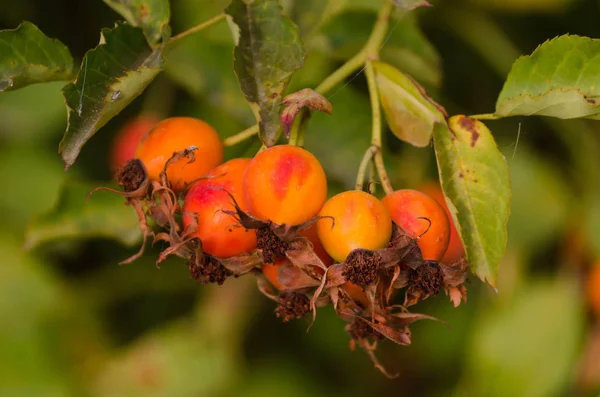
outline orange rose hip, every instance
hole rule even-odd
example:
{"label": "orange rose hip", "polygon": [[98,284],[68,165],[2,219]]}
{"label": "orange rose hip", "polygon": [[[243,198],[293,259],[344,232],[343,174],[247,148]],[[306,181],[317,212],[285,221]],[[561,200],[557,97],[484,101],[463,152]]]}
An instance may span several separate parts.
{"label": "orange rose hip", "polygon": [[387,210],[380,200],[368,193],[361,191],[355,190],[341,193],[333,197],[326,202],[318,216],[325,217],[317,222],[317,231],[322,244],[331,257],[338,262],[343,262],[351,251],[358,248],[373,250],[384,248],[389,242],[392,232],[392,222]]}
{"label": "orange rose hip", "polygon": [[170,164],[167,171],[168,179],[174,190],[180,191],[185,189],[190,183],[204,176],[207,172],[221,163],[223,159],[223,148],[217,132],[208,124],[201,120],[190,117],[172,117],[164,120],[155,125],[144,137],[137,148],[136,155],[144,164],[147,170],[149,179],[154,180],[159,180],[162,171],[166,163],[174,153],[192,147],[198,148],[194,151],[195,161],[184,158]]}
{"label": "orange rose hip", "polygon": [[243,181],[243,187],[244,195],[250,214],[263,220],[270,220],[278,224],[298,225],[311,219],[318,213],[326,198],[327,192],[327,183],[325,174],[319,162],[311,153],[300,147],[288,145],[278,145],[265,150],[256,155],[247,168]]}

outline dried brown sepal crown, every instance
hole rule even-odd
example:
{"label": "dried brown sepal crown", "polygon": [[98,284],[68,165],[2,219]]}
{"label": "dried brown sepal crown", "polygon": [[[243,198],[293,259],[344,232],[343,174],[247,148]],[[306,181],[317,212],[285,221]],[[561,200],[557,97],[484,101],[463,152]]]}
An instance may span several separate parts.
{"label": "dried brown sepal crown", "polygon": [[199,255],[193,254],[188,261],[188,266],[191,278],[204,284],[211,283],[217,283],[218,285],[222,285],[228,277],[232,276],[233,272],[223,266],[220,261],[210,255],[202,254]]}
{"label": "dried brown sepal crown", "polygon": [[299,319],[305,316],[310,310],[310,299],[304,294],[296,292],[284,292],[279,296],[278,305],[275,310],[275,315],[284,322],[287,322],[294,319]]}

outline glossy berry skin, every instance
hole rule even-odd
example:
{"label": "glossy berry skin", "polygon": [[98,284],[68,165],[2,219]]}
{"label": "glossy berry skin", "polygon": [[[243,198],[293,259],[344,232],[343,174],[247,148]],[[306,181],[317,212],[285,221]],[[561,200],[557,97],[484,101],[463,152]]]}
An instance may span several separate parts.
{"label": "glossy berry skin", "polygon": [[587,278],[586,284],[587,299],[592,312],[595,317],[600,320],[600,262],[596,262],[591,268]]}
{"label": "glossy berry skin", "polygon": [[328,200],[320,211],[319,216],[326,217],[333,217],[334,222],[328,218],[320,219],[317,224],[317,229],[320,240],[328,253],[337,262],[343,262],[351,251],[358,248],[373,250],[381,249],[388,245],[392,232],[392,222],[387,210],[380,200],[366,192],[355,190],[341,193]]}
{"label": "glossy berry skin", "polygon": [[172,117],[162,121],[146,134],[137,149],[136,156],[145,164],[150,180],[158,180],[166,162],[170,159],[174,152],[181,151],[192,146],[198,147],[195,153],[195,161],[191,162],[184,158],[170,164],[166,174],[174,190],[179,191],[184,190],[188,184],[202,177],[209,171],[221,163],[223,159],[223,148],[217,132],[208,124],[201,120],[189,117]]}
{"label": "glossy berry skin", "polygon": [[450,235],[448,247],[441,260],[442,263],[446,264],[450,264],[463,257],[464,257],[465,253],[459,234],[455,226],[450,212],[447,205],[441,188],[437,182],[430,182],[420,186],[418,190],[434,198],[443,208],[447,216],[450,226]]}
{"label": "glossy berry skin", "polygon": [[419,238],[418,243],[424,260],[440,260],[443,256],[448,246],[450,235],[450,224],[445,212],[441,205],[433,198],[419,191],[407,189],[395,191],[382,199],[393,221],[413,238]]}
{"label": "glossy berry skin", "polygon": [[327,192],[327,183],[325,174],[319,162],[311,153],[300,147],[288,145],[278,145],[265,150],[256,155],[246,170],[243,183],[244,194],[250,214],[263,220],[270,220],[278,224],[298,225],[311,219],[318,213],[326,198]]}
{"label": "glossy berry skin", "polygon": [[251,159],[233,159],[215,168],[208,173],[205,179],[193,183],[186,195],[183,207],[183,223],[184,229],[194,223],[194,213],[197,214],[197,230],[194,235],[202,241],[203,250],[207,253],[217,257],[225,258],[238,255],[252,250],[257,246],[256,230],[248,230],[238,225],[236,219],[222,210],[235,211],[231,197],[226,193],[228,192],[234,197],[241,208],[245,209],[245,203],[241,192],[243,174]]}
{"label": "glossy berry skin", "polygon": [[143,136],[159,122],[158,118],[150,115],[141,115],[131,119],[118,130],[112,143],[110,155],[110,166],[112,171],[115,172],[126,162],[134,158],[138,146]]}

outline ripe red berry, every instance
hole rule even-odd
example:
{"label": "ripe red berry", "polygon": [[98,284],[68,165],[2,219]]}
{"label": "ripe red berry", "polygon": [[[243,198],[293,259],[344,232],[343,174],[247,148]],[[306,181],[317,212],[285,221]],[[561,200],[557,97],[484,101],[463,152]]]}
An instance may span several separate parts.
{"label": "ripe red berry", "polygon": [[446,264],[450,264],[463,257],[464,257],[465,253],[459,234],[455,226],[451,215],[447,205],[441,188],[437,182],[429,182],[419,187],[419,190],[435,199],[443,208],[446,213],[450,226],[450,235],[448,247],[441,260],[442,263]]}
{"label": "ripe red berry", "polygon": [[249,213],[254,216],[263,220],[270,220],[278,224],[298,225],[307,221],[317,214],[325,201],[327,192],[327,183],[325,174],[318,160],[309,152],[297,146],[285,145],[278,145],[265,150],[256,155],[247,168],[243,183],[244,196],[248,205]]}
{"label": "ripe red berry", "polygon": [[413,238],[419,238],[418,243],[424,260],[440,260],[446,251],[450,236],[450,225],[448,219],[444,210],[438,202],[431,197],[419,191],[407,189],[395,191],[382,199],[382,201],[387,209],[393,221]]}
{"label": "ripe red berry", "polygon": [[194,183],[187,193],[183,207],[183,222],[184,228],[188,228],[197,221],[197,229],[194,235],[202,241],[202,247],[205,252],[214,256],[224,258],[238,255],[253,250],[256,246],[256,231],[246,229],[240,226],[235,218],[223,211],[235,212],[235,208],[232,199],[227,192],[231,194],[241,208],[245,210],[246,204],[241,193],[243,174],[251,159],[243,159],[239,158],[228,161],[210,171],[205,178]]}

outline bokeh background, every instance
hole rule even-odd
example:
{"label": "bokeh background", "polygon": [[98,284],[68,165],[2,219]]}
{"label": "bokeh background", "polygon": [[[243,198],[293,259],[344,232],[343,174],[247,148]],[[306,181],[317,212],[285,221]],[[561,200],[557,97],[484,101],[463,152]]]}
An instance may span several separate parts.
{"label": "bokeh background", "polygon": [[[196,116],[208,121],[226,138],[254,123],[232,71],[232,39],[225,23],[187,38],[167,57],[168,69],[128,108],[101,130],[85,147],[75,166],[66,173],[56,150],[67,121],[59,83],[40,84],[0,95],[0,210],[0,396],[246,396],[355,396],[378,395],[409,396],[598,396],[600,392],[600,320],[592,315],[585,295],[586,276],[600,257],[600,122],[544,118],[513,118],[488,123],[510,165],[513,193],[507,255],[501,264],[498,294],[472,276],[466,304],[454,309],[443,293],[414,308],[447,321],[415,323],[411,347],[382,343],[378,354],[388,368],[401,374],[391,382],[380,374],[362,351],[350,352],[344,324],[329,307],[319,311],[316,323],[307,334],[308,320],[283,324],[273,315],[274,303],[260,295],[250,277],[228,280],[222,287],[199,285],[190,279],[186,266],[175,258],[155,267],[156,247],[135,263],[120,267],[117,263],[135,252],[140,241],[134,213],[120,198],[101,191],[85,203],[90,188],[110,183],[109,155],[116,132],[127,121],[141,113]],[[567,33],[600,38],[600,3],[595,0],[434,0],[435,7],[395,18],[381,56],[418,80],[452,114],[490,113],[512,62],[546,40]],[[331,1],[340,6],[328,21],[321,21],[326,0],[285,0],[284,7],[300,27],[309,53],[306,67],[294,77],[290,90],[315,86],[361,46],[368,35],[380,0]],[[360,159],[370,140],[370,111],[364,76],[360,75],[327,95],[335,110],[332,116],[315,114],[310,121],[306,145],[322,161],[331,183],[330,194],[352,187]],[[85,51],[97,45],[101,28],[112,26],[119,16],[99,0],[0,0],[0,28],[15,28],[23,19],[34,22],[48,35],[66,43],[79,63]],[[387,133],[386,159],[395,188],[416,188],[436,178],[434,150],[412,148]],[[228,4],[226,0],[172,0],[172,27],[176,34],[217,14]],[[248,141],[226,151],[228,157],[254,154],[259,144]]]}

